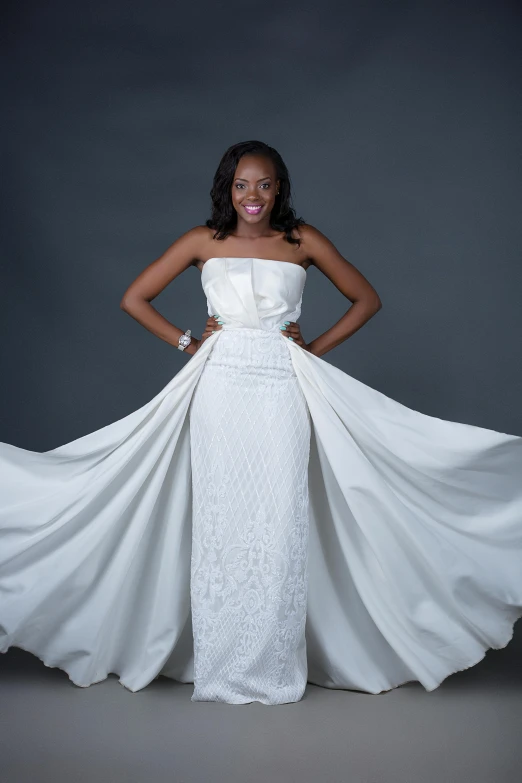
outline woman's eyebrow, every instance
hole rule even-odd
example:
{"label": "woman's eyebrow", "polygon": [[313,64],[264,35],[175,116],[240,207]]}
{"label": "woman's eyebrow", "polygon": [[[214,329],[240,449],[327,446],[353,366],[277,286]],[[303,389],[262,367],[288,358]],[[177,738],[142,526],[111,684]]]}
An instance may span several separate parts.
{"label": "woman's eyebrow", "polygon": [[[256,182],[260,182],[264,180],[271,179],[271,177],[267,176],[269,177],[261,178]],[[247,182],[249,181],[246,179],[237,177],[236,180]]]}

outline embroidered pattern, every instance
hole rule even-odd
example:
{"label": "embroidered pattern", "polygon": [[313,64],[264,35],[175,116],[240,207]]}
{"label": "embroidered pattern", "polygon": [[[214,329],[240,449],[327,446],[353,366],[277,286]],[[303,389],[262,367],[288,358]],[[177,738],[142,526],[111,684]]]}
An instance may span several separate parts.
{"label": "embroidered pattern", "polygon": [[305,689],[307,676],[305,634],[308,572],[308,462],[311,423],[307,406],[293,369],[289,352],[278,333],[238,328],[221,334],[206,364],[192,400],[190,414],[193,497],[193,535],[191,565],[191,594],[194,641],[194,700],[223,700],[240,704],[255,699],[275,704],[298,700]]}

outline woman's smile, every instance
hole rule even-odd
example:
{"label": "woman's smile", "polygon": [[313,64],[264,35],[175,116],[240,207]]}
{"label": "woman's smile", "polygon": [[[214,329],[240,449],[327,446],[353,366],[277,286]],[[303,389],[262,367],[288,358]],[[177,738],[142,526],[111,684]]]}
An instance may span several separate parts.
{"label": "woman's smile", "polygon": [[262,209],[264,205],[257,205],[259,204],[253,205],[249,204],[251,205],[246,204],[248,205],[243,205],[247,213],[251,215],[258,215]]}

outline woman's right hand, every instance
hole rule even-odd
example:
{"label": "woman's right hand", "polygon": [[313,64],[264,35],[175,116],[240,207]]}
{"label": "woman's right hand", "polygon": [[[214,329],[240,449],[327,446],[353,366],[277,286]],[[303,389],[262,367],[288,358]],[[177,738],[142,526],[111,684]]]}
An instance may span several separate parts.
{"label": "woman's right hand", "polygon": [[211,336],[213,332],[221,330],[223,322],[217,314],[208,318],[206,323],[205,330],[202,335],[201,339],[198,342],[198,350],[206,339]]}

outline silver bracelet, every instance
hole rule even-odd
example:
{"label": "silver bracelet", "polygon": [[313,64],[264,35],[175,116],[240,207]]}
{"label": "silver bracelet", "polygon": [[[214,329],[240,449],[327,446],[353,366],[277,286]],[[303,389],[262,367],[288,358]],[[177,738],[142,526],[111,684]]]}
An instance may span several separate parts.
{"label": "silver bracelet", "polygon": [[191,342],[191,330],[187,329],[184,334],[179,337],[177,349],[183,351]]}

